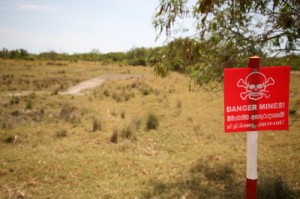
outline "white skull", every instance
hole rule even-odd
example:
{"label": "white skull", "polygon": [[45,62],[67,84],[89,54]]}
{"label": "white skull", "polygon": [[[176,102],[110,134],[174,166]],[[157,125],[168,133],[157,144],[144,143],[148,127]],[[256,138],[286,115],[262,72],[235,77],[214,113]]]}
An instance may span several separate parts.
{"label": "white skull", "polygon": [[237,86],[245,88],[246,91],[240,93],[240,97],[244,100],[248,97],[253,100],[258,100],[264,97],[268,98],[271,96],[266,94],[270,91],[266,90],[268,86],[272,85],[276,84],[275,83],[274,79],[270,77],[270,78],[267,79],[265,75],[263,73],[259,72],[252,72],[247,76],[245,80],[241,79],[237,82]]}

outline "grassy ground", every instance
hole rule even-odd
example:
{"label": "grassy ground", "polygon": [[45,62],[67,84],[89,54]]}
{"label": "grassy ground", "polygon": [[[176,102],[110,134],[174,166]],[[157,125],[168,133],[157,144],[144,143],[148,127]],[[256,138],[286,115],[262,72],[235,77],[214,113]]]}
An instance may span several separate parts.
{"label": "grassy ground", "polygon": [[[203,88],[193,87],[189,93],[189,78],[173,72],[166,80],[155,77],[150,68],[119,66],[103,66],[98,63],[0,61],[0,67],[0,198],[211,198],[243,198],[246,168],[246,133],[227,134],[223,133],[223,97],[222,90],[210,92]],[[264,198],[273,198],[271,194],[281,197],[285,194],[292,198],[299,198],[300,182],[300,134],[299,136],[300,124],[298,117],[300,113],[300,74],[292,74],[291,80],[290,121],[290,131],[266,132],[259,132],[258,166],[259,170],[259,194]],[[105,73],[143,73],[146,77],[142,80],[132,79],[106,82],[102,87],[96,89],[88,96],[74,96],[58,95],[58,92],[80,81],[100,75]],[[30,95],[16,96],[20,91],[30,91]]]}

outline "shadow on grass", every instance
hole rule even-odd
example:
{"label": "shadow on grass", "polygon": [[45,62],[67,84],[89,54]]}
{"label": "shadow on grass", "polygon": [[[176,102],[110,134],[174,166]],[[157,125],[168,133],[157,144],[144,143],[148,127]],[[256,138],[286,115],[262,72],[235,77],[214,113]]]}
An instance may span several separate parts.
{"label": "shadow on grass", "polygon": [[145,193],[144,197],[147,198],[213,198],[243,198],[244,196],[243,186],[241,186],[240,182],[235,181],[235,172],[233,168],[231,163],[222,162],[212,163],[210,161],[199,159],[195,164],[189,171],[189,173],[185,176],[175,180],[174,182],[169,182],[165,183],[160,181],[153,181],[150,183],[153,187],[149,192]]}
{"label": "shadow on grass", "polygon": [[[193,167],[189,171],[186,176],[176,179],[170,181],[172,182],[164,182],[155,180],[150,182],[150,186],[152,186],[149,191],[143,194],[143,198],[178,198],[183,199],[206,198],[245,198],[245,182],[240,180],[236,180],[236,174],[230,162],[224,162],[210,163],[210,161],[199,159]],[[279,198],[283,199],[296,198],[295,192],[293,193],[288,185],[282,181],[280,177],[271,178],[263,177],[258,186],[257,198],[263,199],[270,198],[275,199]]]}
{"label": "shadow on grass", "polygon": [[260,177],[258,182],[257,197],[257,198],[262,199],[293,199],[300,198],[300,193],[292,190],[288,185],[288,184],[283,181],[281,177]]}

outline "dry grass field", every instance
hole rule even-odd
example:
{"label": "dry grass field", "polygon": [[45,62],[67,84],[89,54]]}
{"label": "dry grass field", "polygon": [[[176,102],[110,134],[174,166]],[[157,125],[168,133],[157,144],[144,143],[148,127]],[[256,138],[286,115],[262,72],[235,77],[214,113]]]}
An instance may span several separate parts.
{"label": "dry grass field", "polygon": [[[151,68],[116,65],[105,66],[98,63],[80,62],[76,63],[66,62],[16,61],[0,60],[0,198],[153,198],[244,198],[244,192],[246,169],[246,133],[225,134],[223,128],[223,93],[221,84],[213,91],[195,86],[189,91],[189,77],[174,72],[164,79],[158,78],[153,73]],[[259,132],[258,151],[258,183],[260,198],[272,198],[277,197],[300,198],[300,73],[291,73],[290,107],[290,131]],[[127,74],[144,74],[144,79],[134,79],[107,81],[101,86],[82,96],[60,95],[67,88],[80,82],[106,73]]]}

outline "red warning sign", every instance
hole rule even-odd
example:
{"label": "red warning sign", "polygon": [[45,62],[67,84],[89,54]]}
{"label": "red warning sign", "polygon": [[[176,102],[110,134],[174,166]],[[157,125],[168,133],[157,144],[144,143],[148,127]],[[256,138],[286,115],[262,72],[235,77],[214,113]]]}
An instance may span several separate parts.
{"label": "red warning sign", "polygon": [[279,67],[244,68],[228,68],[224,69],[224,118],[225,132],[238,132],[247,131],[270,130],[287,130],[289,126],[288,122],[289,98],[290,66],[281,66]]}

